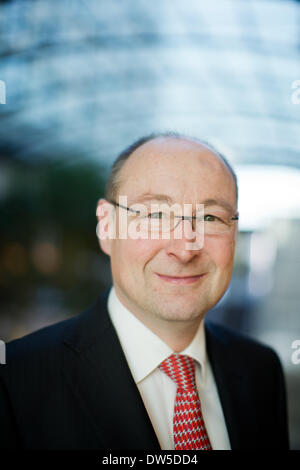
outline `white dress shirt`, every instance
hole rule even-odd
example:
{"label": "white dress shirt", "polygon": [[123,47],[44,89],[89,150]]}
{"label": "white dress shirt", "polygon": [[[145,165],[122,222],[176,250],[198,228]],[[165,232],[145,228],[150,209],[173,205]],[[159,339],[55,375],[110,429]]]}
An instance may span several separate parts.
{"label": "white dress shirt", "polygon": [[[173,435],[173,415],[177,384],[158,368],[159,364],[173,353],[172,349],[161,339],[148,328],[121,303],[113,286],[108,296],[108,311],[122,347],[131,372],[141,396],[162,450],[174,450]],[[204,324],[202,320],[193,341],[180,353],[192,357],[195,361],[195,378],[201,404],[201,408],[208,436],[213,450],[230,450],[230,444],[222,409],[215,382],[206,351]]]}

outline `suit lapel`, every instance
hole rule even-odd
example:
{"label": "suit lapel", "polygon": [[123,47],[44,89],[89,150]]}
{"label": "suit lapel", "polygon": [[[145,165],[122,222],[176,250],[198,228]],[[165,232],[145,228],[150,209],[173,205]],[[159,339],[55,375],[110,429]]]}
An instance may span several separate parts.
{"label": "suit lapel", "polygon": [[257,434],[258,430],[255,418],[255,398],[251,390],[253,386],[248,377],[246,364],[243,359],[243,355],[239,348],[233,345],[231,341],[224,336],[224,330],[209,322],[205,323],[207,351],[212,368],[220,399],[232,450],[236,449],[251,448],[251,443]]}
{"label": "suit lapel", "polygon": [[121,449],[160,449],[157,439],[141,397],[131,374],[116,333],[108,315],[106,304],[108,292],[106,292],[92,308],[80,315],[74,322],[73,326],[65,338],[65,352],[63,368],[65,376],[77,398],[78,403],[84,410],[91,424],[96,448]]}

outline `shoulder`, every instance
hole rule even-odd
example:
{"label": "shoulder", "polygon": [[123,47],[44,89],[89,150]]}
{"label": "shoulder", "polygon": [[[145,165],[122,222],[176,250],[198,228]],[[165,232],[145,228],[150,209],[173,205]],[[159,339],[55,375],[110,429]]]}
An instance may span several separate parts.
{"label": "shoulder", "polygon": [[226,355],[230,355],[236,361],[245,363],[249,366],[253,365],[255,368],[266,367],[281,367],[280,361],[276,352],[270,346],[266,345],[255,339],[235,331],[230,328],[214,323],[209,320],[205,322],[205,326],[207,345],[207,349],[212,349],[217,348],[226,352]]}
{"label": "shoulder", "polygon": [[0,376],[7,379],[18,376],[23,377],[29,377],[40,369],[46,370],[54,369],[60,362],[62,355],[64,338],[68,331],[71,330],[78,320],[78,316],[76,316],[49,326],[44,327],[36,331],[25,336],[11,341],[6,344],[6,364],[0,368]]}
{"label": "shoulder", "polygon": [[15,339],[6,344],[6,364],[1,370],[7,372],[11,369],[17,369],[26,366],[37,364],[45,363],[49,364],[60,359],[65,344],[69,344],[75,351],[77,346],[92,343],[97,331],[105,325],[106,316],[101,315],[105,310],[107,293],[103,293],[93,305],[81,313],[72,317],[49,326],[44,327],[21,338]]}

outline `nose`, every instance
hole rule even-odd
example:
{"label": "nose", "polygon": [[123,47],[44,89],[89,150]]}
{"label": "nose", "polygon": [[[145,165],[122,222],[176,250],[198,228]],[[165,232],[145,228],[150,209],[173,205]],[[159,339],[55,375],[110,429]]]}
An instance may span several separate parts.
{"label": "nose", "polygon": [[166,251],[168,255],[177,257],[182,263],[187,263],[195,257],[199,255],[203,246],[204,240],[202,235],[193,231],[191,219],[184,219],[177,225],[175,229],[171,234],[170,238],[166,246]]}

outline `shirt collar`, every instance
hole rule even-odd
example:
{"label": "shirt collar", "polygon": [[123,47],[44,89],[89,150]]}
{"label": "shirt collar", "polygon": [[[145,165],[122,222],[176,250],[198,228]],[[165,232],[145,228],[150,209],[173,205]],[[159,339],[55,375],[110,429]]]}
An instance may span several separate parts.
{"label": "shirt collar", "polygon": [[[173,350],[160,338],[147,327],[133,314],[122,304],[117,295],[114,287],[112,287],[108,297],[108,311],[114,327],[116,331],[130,369],[136,383],[140,382],[158,367],[160,363],[172,354]],[[201,366],[201,372],[204,378],[206,359],[205,334],[203,320],[202,320],[196,333],[192,341],[181,353],[189,356],[196,360]]]}

